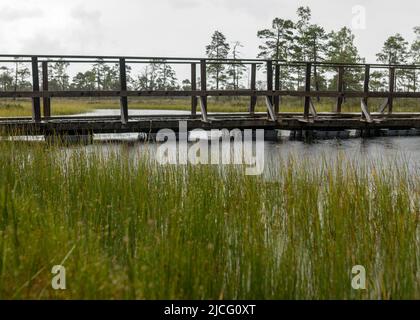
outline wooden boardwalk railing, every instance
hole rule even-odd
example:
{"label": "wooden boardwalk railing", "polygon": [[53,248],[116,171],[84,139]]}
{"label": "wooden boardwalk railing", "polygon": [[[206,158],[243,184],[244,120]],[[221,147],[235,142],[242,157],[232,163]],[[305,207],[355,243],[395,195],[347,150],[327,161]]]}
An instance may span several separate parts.
{"label": "wooden boardwalk railing", "polygon": [[[273,60],[251,59],[218,59],[158,57],[82,56],[69,55],[65,56],[51,55],[38,56],[28,55],[0,55],[0,64],[16,62],[15,58],[20,58],[19,62],[31,63],[32,69],[32,91],[0,91],[0,98],[32,98],[32,123],[50,122],[52,118],[53,98],[62,97],[120,97],[120,120],[122,124],[128,124],[129,97],[191,97],[191,116],[196,118],[198,103],[201,108],[201,121],[205,122],[209,121],[207,97],[212,96],[249,96],[249,115],[254,116],[257,97],[263,97],[267,109],[268,121],[277,122],[282,117],[281,102],[280,97],[288,96],[293,97],[303,97],[303,111],[301,115],[302,121],[319,116],[316,107],[315,97],[327,97],[336,99],[334,112],[341,115],[344,98],[360,98],[360,117],[367,123],[374,122],[369,106],[368,98],[383,98],[384,102],[376,108],[378,113],[392,115],[394,100],[398,98],[411,98],[420,99],[420,92],[395,91],[396,75],[398,71],[416,70],[420,69],[419,65],[348,64],[344,63],[310,62],[288,62]],[[50,91],[48,84],[48,68],[50,63],[67,62],[72,64],[101,63],[112,63],[119,64],[119,90],[98,90],[88,91],[84,90]],[[191,90],[128,90],[127,81],[127,64],[134,64],[163,63],[168,64],[182,64],[191,67]],[[250,66],[249,88],[233,90],[213,90],[207,87],[207,67],[212,64],[240,64]],[[312,76],[314,67],[327,69],[331,72],[336,72],[337,86],[335,90],[321,91],[312,90],[313,80]],[[281,85],[281,68],[301,68],[305,70],[303,88],[296,88],[292,90],[282,90]],[[370,91],[370,77],[373,69],[388,69],[388,87],[386,91],[374,92]],[[346,74],[350,70],[358,70],[364,72],[363,91],[346,91],[344,87],[344,81]],[[257,90],[257,70],[264,74],[266,86],[266,90]],[[197,65],[200,72],[200,85],[198,89],[197,76]],[[42,83],[41,88],[39,79],[41,67]],[[41,113],[41,101],[42,99],[43,115]]]}

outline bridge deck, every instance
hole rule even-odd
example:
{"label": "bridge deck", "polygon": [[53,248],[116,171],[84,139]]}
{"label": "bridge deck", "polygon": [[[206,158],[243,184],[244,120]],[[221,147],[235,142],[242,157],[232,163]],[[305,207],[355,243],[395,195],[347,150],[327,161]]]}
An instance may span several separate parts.
{"label": "bridge deck", "polygon": [[130,116],[127,123],[121,122],[120,116],[78,116],[50,117],[48,121],[34,122],[29,117],[15,118],[0,118],[0,131],[19,134],[78,134],[97,133],[156,132],[162,129],[171,129],[178,132],[180,121],[187,121],[188,130],[200,128],[205,130],[218,129],[256,129],[305,130],[318,130],[322,131],[355,129],[359,130],[376,129],[403,129],[420,128],[420,113],[401,113],[389,115],[371,113],[372,122],[368,122],[361,117],[360,113],[319,113],[316,117],[304,118],[301,113],[280,113],[276,121],[271,120],[266,113],[257,113],[253,115],[245,113],[209,114],[206,122],[198,115],[194,117],[190,115],[156,115]]}

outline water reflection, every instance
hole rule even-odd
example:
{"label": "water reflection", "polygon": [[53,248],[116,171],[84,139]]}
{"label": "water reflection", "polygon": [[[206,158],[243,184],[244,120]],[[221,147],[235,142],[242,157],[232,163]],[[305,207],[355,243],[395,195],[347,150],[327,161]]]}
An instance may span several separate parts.
{"label": "water reflection", "polygon": [[[310,161],[312,164],[325,162],[333,164],[338,160],[349,161],[355,163],[373,163],[385,166],[392,166],[398,163],[405,163],[412,174],[418,174],[420,171],[420,137],[391,137],[357,138],[342,140],[315,140],[310,142],[291,140],[283,136],[277,141],[264,141],[264,162],[265,168],[264,173],[269,172],[271,167],[275,167],[280,163],[286,163],[291,157],[295,161]],[[140,141],[136,139],[138,135],[128,134],[123,134],[121,141],[105,142],[110,137],[115,139],[115,135],[102,137],[94,143],[83,146],[73,146],[69,147],[70,150],[81,149],[87,150],[88,152],[117,153],[121,152],[136,159],[142,156],[147,155],[152,161],[157,152],[157,148],[162,144],[157,143]],[[232,152],[235,146],[233,140],[231,144]],[[211,148],[209,143],[209,157],[211,157]]]}
{"label": "water reflection", "polygon": [[[341,139],[314,140],[309,142],[289,139],[289,131],[281,131],[279,141],[264,141],[264,155],[265,169],[286,161],[291,157],[296,161],[326,161],[331,163],[340,159],[363,163],[369,162],[395,165],[396,160],[403,161],[413,174],[418,174],[420,167],[420,136],[355,138]],[[139,134],[107,134],[95,135],[95,143],[82,146],[70,146],[66,150],[76,150],[82,148],[90,152],[123,152],[134,158],[147,154],[151,158],[155,157],[159,144],[139,141]],[[184,114],[189,114],[189,111],[159,110],[130,110],[130,115]],[[99,110],[83,115],[118,115],[120,110]]]}

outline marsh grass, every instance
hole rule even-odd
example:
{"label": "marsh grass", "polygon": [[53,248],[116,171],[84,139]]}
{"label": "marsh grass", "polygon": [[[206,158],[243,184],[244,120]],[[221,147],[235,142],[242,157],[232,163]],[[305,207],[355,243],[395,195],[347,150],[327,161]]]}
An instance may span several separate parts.
{"label": "marsh grass", "polygon": [[[102,99],[98,98],[92,99],[68,99],[56,98],[52,100],[52,115],[71,115],[80,114],[93,111],[96,109],[119,109],[119,99]],[[129,109],[134,110],[180,110],[191,111],[190,99],[181,98],[155,99],[157,98],[129,98]],[[249,98],[239,98],[209,99],[208,112],[248,112]],[[17,100],[4,100],[0,101],[0,117],[31,116],[31,100],[27,99],[19,99]],[[407,99],[396,99],[394,103],[394,112],[420,112],[420,107],[418,101]],[[282,101],[280,108],[280,112],[303,112],[303,104],[302,99],[285,97]],[[334,110],[335,101],[332,99],[324,98],[318,103],[314,97],[314,103],[318,112],[330,112]],[[342,112],[360,112],[360,101],[356,99],[348,99],[343,105]],[[381,99],[370,99],[369,104],[372,112],[376,111],[383,102]],[[264,112],[267,110],[263,100],[260,98],[257,103],[256,112]]]}
{"label": "marsh grass", "polygon": [[[77,299],[207,299],[387,299],[420,298],[419,219],[420,181],[418,175],[409,174],[407,167],[372,163],[359,163],[338,159],[333,163],[292,157],[275,165],[270,178],[246,176],[241,168],[227,167],[222,170],[213,166],[159,166],[149,156],[132,157],[128,146],[119,152],[104,153],[82,148],[38,143],[8,142],[2,141],[0,148],[0,299],[28,299],[68,298]],[[51,266],[61,263],[66,256],[67,291],[56,291],[51,288]],[[358,264],[365,266],[367,274],[367,290],[356,291],[351,288],[351,267]]]}

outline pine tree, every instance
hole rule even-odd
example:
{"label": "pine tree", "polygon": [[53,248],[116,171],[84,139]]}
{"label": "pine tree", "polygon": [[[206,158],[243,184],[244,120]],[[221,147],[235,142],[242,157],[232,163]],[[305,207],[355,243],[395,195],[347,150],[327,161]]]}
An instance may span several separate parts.
{"label": "pine tree", "polygon": [[227,72],[230,78],[229,87],[235,90],[239,88],[240,86],[240,80],[244,73],[246,69],[245,65],[240,61],[240,52],[239,49],[240,48],[244,46],[238,41],[233,43],[232,47],[231,58],[238,61],[239,59],[238,63],[232,64],[229,65],[228,72]]}
{"label": "pine tree", "polygon": [[12,89],[13,87],[13,82],[14,80],[12,74],[13,70],[12,70],[5,66],[1,66],[0,69],[1,72],[0,77],[0,90],[4,91],[8,91]]}
{"label": "pine tree", "polygon": [[95,85],[96,77],[95,73],[91,70],[89,70],[85,72],[79,72],[73,77],[71,86],[73,89],[80,90],[88,90],[90,91],[95,90]]}
{"label": "pine tree", "polygon": [[166,90],[175,89],[176,87],[177,81],[176,74],[173,68],[164,61],[158,65],[157,72],[157,77],[156,82],[158,91],[159,90]]}
{"label": "pine tree", "polygon": [[29,69],[25,64],[21,62],[21,58],[15,58],[14,78],[14,82],[13,87],[14,87],[14,91],[20,90],[31,89],[31,84],[28,80],[31,74]]}
{"label": "pine tree", "polygon": [[263,41],[263,44],[258,47],[260,51],[258,55],[259,58],[278,60],[288,61],[290,59],[291,55],[292,46],[294,41],[294,36],[293,32],[294,28],[294,23],[290,20],[284,20],[279,18],[275,18],[272,22],[272,26],[271,29],[264,29],[257,32],[257,36]]}
{"label": "pine tree", "polygon": [[[414,31],[416,37],[410,47],[410,51],[409,53],[410,59],[413,64],[420,64],[420,27],[416,27],[415,26]],[[410,73],[410,81],[411,79],[412,87],[413,91],[417,91],[417,78],[418,78],[417,74],[417,70],[413,69]]]}
{"label": "pine tree", "polygon": [[[365,61],[359,56],[358,50],[354,42],[355,37],[349,28],[345,27],[336,32],[332,31],[329,35],[329,39],[327,47],[328,49],[326,53],[326,61],[333,63],[361,63]],[[344,90],[362,90],[360,82],[363,77],[363,72],[358,69],[347,69],[344,74],[343,82]],[[337,82],[337,76],[336,74],[330,83],[330,87],[335,87]]]}
{"label": "pine tree", "polygon": [[64,61],[63,62],[61,58],[60,61],[58,61],[52,64],[50,62],[49,67],[49,79],[50,83],[49,85],[52,91],[53,90],[60,90],[64,91],[70,87],[69,79],[69,75],[67,73],[67,69],[69,65],[69,63]]}
{"label": "pine tree", "polygon": [[[292,55],[294,47],[294,25],[293,21],[276,18],[272,21],[271,29],[264,29],[257,32],[257,37],[264,42],[259,47],[260,52],[257,57],[259,58],[270,59],[280,61],[289,61],[293,58]],[[280,89],[284,86],[286,82],[290,82],[290,76],[289,69],[282,68],[280,76]]]}
{"label": "pine tree", "polygon": [[[298,19],[295,25],[295,40],[292,49],[292,57],[293,61],[305,61],[309,60],[305,55],[306,51],[304,50],[305,46],[304,39],[310,24],[311,15],[311,11],[309,7],[299,7],[297,11],[297,15]],[[304,82],[304,73],[302,67],[293,67],[293,75],[292,80],[297,83],[296,88],[299,89]],[[279,86],[282,87],[282,85]]]}
{"label": "pine tree", "polygon": [[[393,36],[389,37],[385,42],[383,46],[382,51],[376,55],[379,62],[386,64],[395,64],[393,65],[403,64],[407,63],[409,57],[408,42],[398,33]],[[405,70],[396,70],[395,74],[397,80],[397,84],[405,88],[405,92],[409,90],[408,79],[408,75],[409,71]]]}
{"label": "pine tree", "polygon": [[406,63],[409,56],[408,49],[408,43],[401,35],[397,33],[396,35],[390,37],[386,40],[384,44],[381,52],[376,55],[379,62],[386,64],[402,64]]}
{"label": "pine tree", "polygon": [[[206,54],[209,59],[226,59],[229,53],[230,47],[226,40],[226,37],[220,31],[215,31],[211,38],[211,43],[206,46]],[[216,63],[209,64],[207,67],[207,72],[215,86],[217,91],[220,87],[220,86],[226,83],[227,77],[225,72],[226,66],[222,63],[218,63],[215,61]]]}

